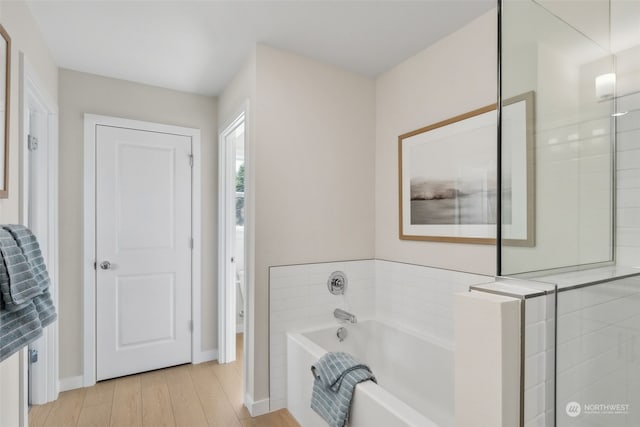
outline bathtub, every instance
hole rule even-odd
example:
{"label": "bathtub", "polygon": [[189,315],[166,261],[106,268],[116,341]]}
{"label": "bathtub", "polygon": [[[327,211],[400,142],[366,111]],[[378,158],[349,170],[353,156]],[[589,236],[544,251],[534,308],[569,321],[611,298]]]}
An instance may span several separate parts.
{"label": "bathtub", "polygon": [[[313,377],[309,367],[328,351],[342,351],[350,353],[357,359],[369,365],[378,381],[378,385],[369,381],[357,385],[354,395],[349,426],[355,427],[429,427],[434,426],[447,427],[454,425],[454,390],[453,351],[449,349],[378,321],[369,320],[353,325],[337,325],[329,328],[303,333],[287,333],[287,408],[303,427],[326,427],[327,423],[310,408]],[[348,335],[342,343],[335,334],[339,326],[346,327]]]}

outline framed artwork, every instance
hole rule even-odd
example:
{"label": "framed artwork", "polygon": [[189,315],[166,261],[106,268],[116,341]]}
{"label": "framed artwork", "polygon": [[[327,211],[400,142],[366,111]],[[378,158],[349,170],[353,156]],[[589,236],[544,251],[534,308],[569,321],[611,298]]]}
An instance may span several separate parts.
{"label": "framed artwork", "polygon": [[[493,104],[399,136],[399,239],[486,244],[496,244],[496,232],[498,187],[497,156],[497,111]],[[526,246],[534,244],[534,157],[533,121],[534,101],[533,91],[505,101],[503,108],[503,164],[509,164],[502,172],[503,212],[503,243]]]}

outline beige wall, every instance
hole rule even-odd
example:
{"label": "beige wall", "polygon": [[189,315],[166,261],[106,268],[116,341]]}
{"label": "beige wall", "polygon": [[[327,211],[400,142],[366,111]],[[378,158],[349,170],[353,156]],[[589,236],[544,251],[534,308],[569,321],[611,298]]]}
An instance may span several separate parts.
{"label": "beige wall", "polygon": [[496,12],[493,10],[382,75],[376,80],[376,108],[375,245],[375,254],[377,258],[490,275],[495,274],[495,247],[491,245],[477,245],[446,243],[406,241],[398,239],[398,135],[405,133],[496,102],[497,83]]}
{"label": "beige wall", "polygon": [[[249,136],[255,168],[255,261],[254,296],[247,302],[255,304],[255,318],[249,321],[255,335],[254,384],[249,385],[254,401],[268,397],[268,270],[270,266],[301,263],[370,258],[374,257],[485,274],[495,274],[495,247],[490,245],[466,245],[399,241],[398,236],[397,185],[397,135],[496,101],[496,21],[494,10],[374,80],[267,46],[259,45],[245,66],[220,97],[219,123],[229,121],[244,102],[249,101]],[[474,70],[473,74],[451,70]]]}
{"label": "beige wall", "polygon": [[254,400],[268,398],[268,309],[268,268],[276,265],[369,258],[373,258],[374,220],[374,155],[375,85],[371,79],[293,54],[265,46],[258,46],[256,56],[256,96],[254,108],[254,155],[256,176],[255,211],[255,375]]}
{"label": "beige wall", "polygon": [[83,340],[82,331],[83,299],[82,276],[82,245],[83,140],[83,113],[89,113],[189,127],[201,129],[202,163],[202,351],[217,348],[217,266],[215,261],[217,257],[217,142],[217,102],[215,98],[184,93],[67,70],[60,70],[59,82],[60,100],[60,265],[60,315],[59,319],[60,377],[67,378],[81,375],[83,367],[82,358]]}
{"label": "beige wall", "polygon": [[[252,196],[255,182],[252,172],[255,149],[255,114],[252,108],[255,104],[256,86],[256,53],[254,49],[234,78],[227,86],[219,97],[218,108],[218,115],[219,131],[221,131],[232,122],[243,109],[247,108],[245,120],[245,162],[246,166],[245,185],[245,207],[246,219],[245,228],[246,246],[245,251],[248,255],[245,262],[246,298],[247,309],[245,313],[245,339],[249,342],[253,341],[255,326],[255,319],[251,317],[255,310],[255,284],[254,263],[255,243],[253,233],[255,225],[254,217],[255,207],[255,200]],[[255,384],[253,373],[255,369],[255,349],[250,345],[245,351],[243,360],[248,369],[247,388],[244,392],[253,400]]]}
{"label": "beige wall", "polygon": [[[57,76],[58,70],[25,3],[21,1],[13,2],[0,2],[0,22],[8,32],[12,40],[10,106],[11,110],[10,124],[9,187],[9,198],[0,200],[0,223],[14,223],[19,221],[20,194],[19,190],[20,184],[19,145],[20,141],[19,114],[21,107],[19,103],[19,86],[20,80],[19,71],[19,53],[23,52],[27,61],[31,64],[43,87],[53,99],[57,100]],[[0,364],[0,426],[17,426],[19,421],[19,357],[15,355]]]}

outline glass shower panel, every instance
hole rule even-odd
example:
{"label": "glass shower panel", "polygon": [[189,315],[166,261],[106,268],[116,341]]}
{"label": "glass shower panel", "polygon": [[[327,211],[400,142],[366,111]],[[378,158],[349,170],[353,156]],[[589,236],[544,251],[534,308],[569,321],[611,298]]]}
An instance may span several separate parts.
{"label": "glass shower panel", "polygon": [[557,295],[557,309],[556,422],[556,427],[581,426],[600,426],[605,427],[640,426],[640,276],[636,275],[575,289],[563,289]]}
{"label": "glass shower panel", "polygon": [[[504,0],[502,11],[502,52],[501,56],[502,120],[501,138],[502,162],[501,274],[506,275],[553,270],[613,261],[613,205],[614,127],[611,115],[614,111],[613,88],[609,78],[614,70],[614,59],[602,42],[601,30],[609,27],[608,5],[603,16],[595,15],[586,21],[582,15],[576,15],[581,19],[573,19],[572,8],[561,7],[564,2]],[[598,23],[592,37],[584,28],[585,23]],[[595,7],[593,13],[602,14],[602,7]],[[578,29],[570,25],[572,21],[584,27]]]}
{"label": "glass shower panel", "polygon": [[616,264],[620,266],[633,267],[640,266],[640,1],[611,1],[611,46],[615,55],[616,69],[616,133],[617,137],[616,206],[617,211],[616,232]]}
{"label": "glass shower panel", "polygon": [[[501,96],[502,117],[501,138],[502,152],[501,269],[500,274],[532,277],[557,284],[555,367],[555,402],[545,401],[546,409],[555,408],[555,421],[544,425],[567,426],[640,426],[640,24],[640,1],[615,1],[504,0],[502,9]],[[525,408],[536,403],[528,399]]]}

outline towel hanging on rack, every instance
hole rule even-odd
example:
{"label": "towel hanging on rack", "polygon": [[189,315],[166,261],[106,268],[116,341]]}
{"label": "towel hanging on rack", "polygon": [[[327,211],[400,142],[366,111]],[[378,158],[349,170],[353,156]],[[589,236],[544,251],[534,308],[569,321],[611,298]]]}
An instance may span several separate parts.
{"label": "towel hanging on rack", "polygon": [[41,293],[34,297],[33,301],[43,327],[48,326],[57,318],[53,301],[49,292],[50,280],[39,244],[35,236],[28,228],[22,225],[5,225],[1,227],[10,232],[18,246],[22,251]]}
{"label": "towel hanging on rack", "polygon": [[0,229],[0,362],[41,336],[43,327],[52,323],[57,317],[52,299],[49,290],[50,281],[39,245],[35,237],[29,229],[21,225],[2,225]]}
{"label": "towel hanging on rack", "polygon": [[3,228],[0,231],[0,254],[3,260],[1,268],[7,276],[7,280],[0,281],[0,289],[4,302],[6,311],[18,311],[27,306],[35,296],[39,295],[42,291],[35,279],[22,251],[10,232]]}

